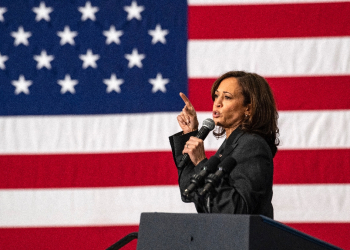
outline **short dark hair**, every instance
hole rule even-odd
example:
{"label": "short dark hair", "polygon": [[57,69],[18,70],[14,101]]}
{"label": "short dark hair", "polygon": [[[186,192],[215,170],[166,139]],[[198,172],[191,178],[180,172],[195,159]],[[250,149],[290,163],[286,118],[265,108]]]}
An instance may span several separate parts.
{"label": "short dark hair", "polygon": [[[223,80],[231,77],[236,78],[242,90],[242,94],[244,98],[243,104],[244,106],[251,105],[251,111],[250,116],[245,117],[240,125],[240,127],[243,131],[260,135],[266,140],[270,147],[274,156],[276,154],[279,143],[279,131],[277,122],[278,118],[278,114],[275,101],[272,90],[266,80],[261,76],[255,73],[251,73],[242,71],[230,71],[219,77],[212,85],[211,92],[212,100],[215,101],[215,92]],[[222,137],[225,133],[225,129],[219,126],[218,132],[213,132],[216,137]]]}

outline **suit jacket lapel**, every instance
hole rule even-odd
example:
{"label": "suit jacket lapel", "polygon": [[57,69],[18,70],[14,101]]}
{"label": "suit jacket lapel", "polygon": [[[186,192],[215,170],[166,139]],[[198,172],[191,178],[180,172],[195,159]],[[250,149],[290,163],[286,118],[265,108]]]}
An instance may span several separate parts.
{"label": "suit jacket lapel", "polygon": [[221,157],[220,157],[222,161],[225,157],[226,157],[231,154],[231,153],[235,148],[238,144],[238,139],[245,133],[239,128],[237,128],[237,129],[233,131],[227,140]]}

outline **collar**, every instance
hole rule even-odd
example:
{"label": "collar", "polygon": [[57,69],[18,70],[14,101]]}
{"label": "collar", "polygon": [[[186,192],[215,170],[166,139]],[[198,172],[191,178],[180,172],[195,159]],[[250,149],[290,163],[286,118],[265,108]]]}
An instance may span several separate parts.
{"label": "collar", "polygon": [[244,134],[244,130],[243,132],[239,127],[235,129],[226,140],[226,141],[222,156],[223,158],[230,154],[233,150],[238,144],[238,139]]}

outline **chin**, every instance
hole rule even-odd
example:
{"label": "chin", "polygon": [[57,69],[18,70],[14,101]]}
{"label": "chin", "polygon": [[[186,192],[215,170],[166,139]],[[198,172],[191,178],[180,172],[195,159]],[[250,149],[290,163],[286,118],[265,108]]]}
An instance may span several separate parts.
{"label": "chin", "polygon": [[221,126],[222,127],[223,126],[221,122],[217,120],[214,119],[215,125],[217,126]]}
{"label": "chin", "polygon": [[220,123],[218,119],[219,118],[214,118],[213,116],[213,120],[216,126],[220,126],[219,123]]}

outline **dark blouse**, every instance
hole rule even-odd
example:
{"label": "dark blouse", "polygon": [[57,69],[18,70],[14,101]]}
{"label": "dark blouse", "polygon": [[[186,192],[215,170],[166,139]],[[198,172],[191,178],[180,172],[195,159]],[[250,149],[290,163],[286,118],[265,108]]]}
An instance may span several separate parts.
{"label": "dark blouse", "polygon": [[[232,156],[237,162],[237,164],[229,175],[224,177],[220,185],[212,192],[211,205],[212,213],[251,214],[258,214],[273,218],[272,194],[273,170],[273,158],[270,147],[264,139],[259,135],[244,132],[238,127],[222,144],[215,155],[222,161],[228,156]],[[207,159],[205,159],[196,166],[191,162],[182,169],[178,168],[179,184],[182,200],[185,202],[194,202],[196,208],[199,213],[203,213],[207,211],[206,206],[207,200],[199,195],[200,189],[188,197],[183,196],[183,193],[190,183],[190,179],[194,174],[198,174],[206,163]],[[196,135],[197,131],[183,135],[179,133],[169,137],[174,159],[177,167],[181,160],[184,147],[189,138]]]}

